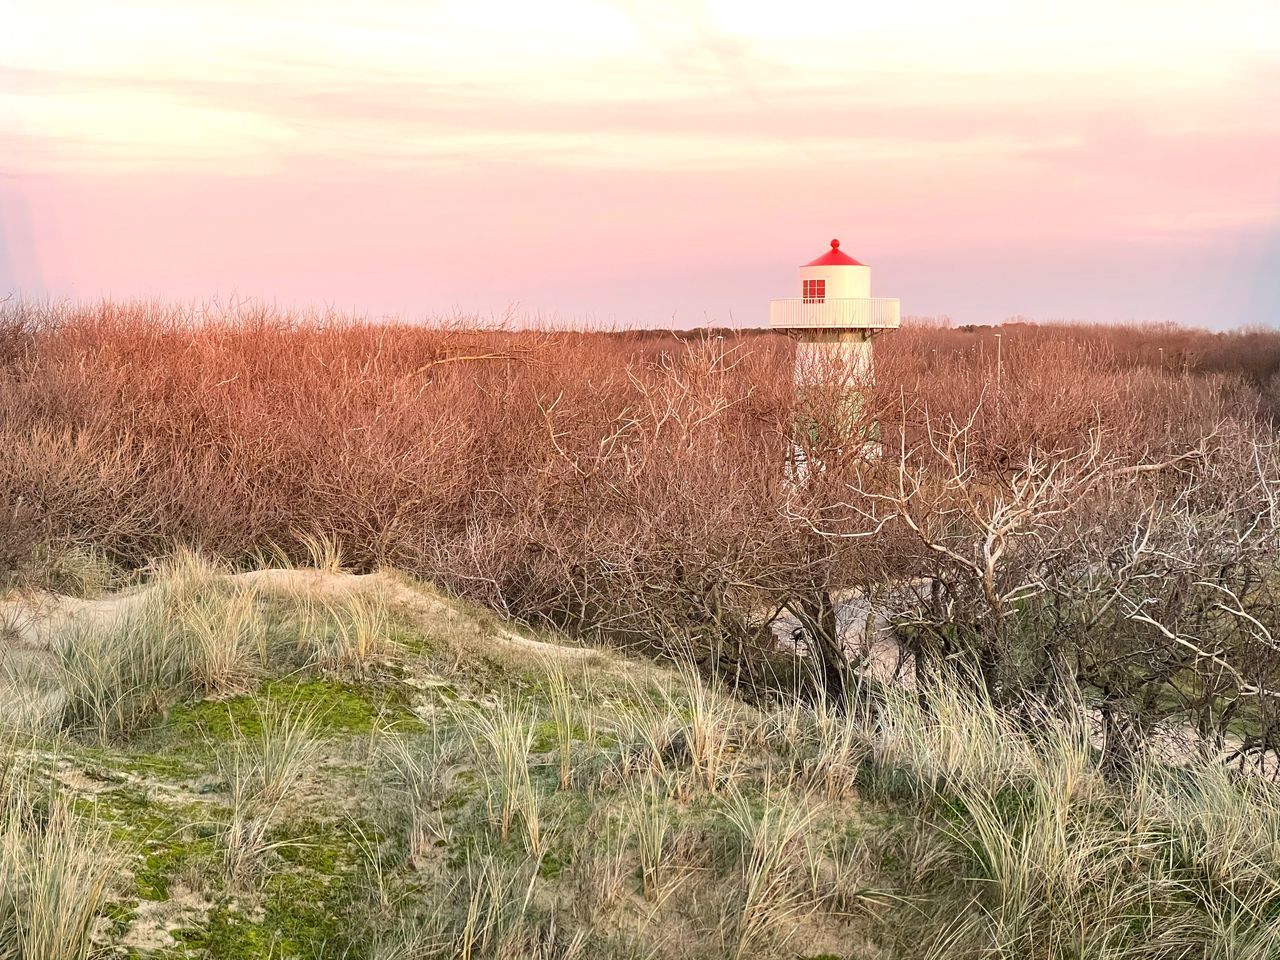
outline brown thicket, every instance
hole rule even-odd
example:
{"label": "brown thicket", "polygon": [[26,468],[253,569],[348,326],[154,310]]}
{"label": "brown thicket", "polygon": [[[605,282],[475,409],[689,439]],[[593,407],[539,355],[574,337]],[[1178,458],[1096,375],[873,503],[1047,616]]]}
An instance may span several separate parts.
{"label": "brown thicket", "polygon": [[[829,691],[842,692],[852,671],[835,624],[837,607],[855,593],[875,598],[920,673],[965,659],[998,701],[1064,698],[1072,689],[1096,696],[1118,764],[1156,721],[1177,714],[1250,756],[1275,748],[1277,463],[1271,419],[1280,407],[1280,334],[1011,325],[998,330],[909,327],[877,341],[877,381],[852,407],[839,392],[793,390],[791,344],[780,335],[629,335],[353,322],[242,309],[230,315],[137,304],[74,309],[7,305],[0,326],[0,558],[10,578],[32,577],[40,559],[73,549],[100,551],[127,570],[187,544],[241,562],[272,548],[303,553],[308,533],[331,536],[357,566],[396,565],[507,613],[628,644],[690,647],[708,665],[752,683],[776,647],[770,627],[784,610],[800,624]],[[797,474],[793,441],[802,435],[806,467]]]}

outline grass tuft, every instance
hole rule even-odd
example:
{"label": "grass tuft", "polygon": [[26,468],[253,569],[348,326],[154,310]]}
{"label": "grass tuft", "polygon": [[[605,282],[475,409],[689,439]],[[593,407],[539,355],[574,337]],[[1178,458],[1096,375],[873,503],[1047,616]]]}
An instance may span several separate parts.
{"label": "grass tuft", "polygon": [[540,855],[542,848],[542,826],[540,812],[540,799],[530,776],[529,760],[535,737],[535,720],[528,708],[502,703],[494,705],[472,705],[459,712],[458,721],[469,739],[475,761],[484,778],[491,821],[497,826],[499,837],[505,841],[516,824],[522,831],[526,850],[532,855]]}
{"label": "grass tuft", "polygon": [[4,781],[0,770],[0,786],[7,794],[0,805],[0,957],[16,960],[87,960],[95,951],[93,935],[107,904],[112,881],[122,867],[121,855],[102,830],[76,816],[63,800],[49,795],[27,793],[22,785]]}
{"label": "grass tuft", "polygon": [[258,729],[252,735],[239,732],[217,749],[215,762],[229,796],[229,817],[221,832],[224,874],[230,883],[237,885],[251,884],[258,878],[264,855],[292,841],[271,840],[270,834],[279,819],[285,802],[311,770],[318,755],[319,744],[311,734],[317,719],[314,712],[289,712],[269,700],[257,703]]}

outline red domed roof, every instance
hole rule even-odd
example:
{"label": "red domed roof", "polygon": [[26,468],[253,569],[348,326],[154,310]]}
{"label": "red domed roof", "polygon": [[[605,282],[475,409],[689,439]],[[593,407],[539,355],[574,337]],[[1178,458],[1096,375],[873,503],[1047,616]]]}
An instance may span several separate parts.
{"label": "red domed roof", "polygon": [[818,266],[839,265],[860,266],[865,265],[839,250],[840,241],[834,238],[830,244],[831,249],[816,259],[804,265],[807,266]]}

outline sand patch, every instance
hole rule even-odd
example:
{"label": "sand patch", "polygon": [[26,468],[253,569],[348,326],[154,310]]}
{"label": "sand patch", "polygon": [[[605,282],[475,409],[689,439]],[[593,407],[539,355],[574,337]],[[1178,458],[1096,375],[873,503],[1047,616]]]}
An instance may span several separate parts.
{"label": "sand patch", "polygon": [[84,599],[44,592],[24,594],[0,601],[0,634],[6,646],[19,649],[52,650],[69,641],[77,631],[88,629],[111,629],[142,613],[155,592],[156,585],[146,585],[98,599]]}
{"label": "sand patch", "polygon": [[142,952],[156,951],[175,946],[178,942],[173,935],[173,931],[198,925],[214,906],[206,891],[192,889],[181,884],[174,884],[170,887],[168,899],[164,901],[143,900],[135,907],[133,918],[127,929],[116,942],[121,947]]}

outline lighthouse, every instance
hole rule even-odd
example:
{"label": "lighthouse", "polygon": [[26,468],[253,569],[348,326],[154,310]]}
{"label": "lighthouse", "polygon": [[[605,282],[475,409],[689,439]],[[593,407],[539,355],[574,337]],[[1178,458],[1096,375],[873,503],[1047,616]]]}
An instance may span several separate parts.
{"label": "lighthouse", "polygon": [[873,375],[872,338],[876,333],[899,327],[899,303],[897,299],[871,297],[870,267],[840,250],[840,240],[832,239],[828,251],[799,268],[800,297],[770,300],[770,324],[772,328],[786,331],[796,339],[796,385],[801,386],[828,382],[833,378],[849,381],[848,386],[869,382]]}
{"label": "lighthouse", "polygon": [[[847,449],[851,446],[868,451],[878,447],[878,426],[859,424],[863,390],[873,379],[872,339],[877,333],[899,327],[899,300],[871,297],[870,267],[842,251],[839,239],[832,239],[828,251],[799,268],[799,297],[770,300],[770,327],[786,332],[796,340],[794,380],[798,395],[797,411],[801,418],[796,440],[806,448]],[[811,459],[816,450],[806,457],[799,446],[792,452],[797,461]]]}

